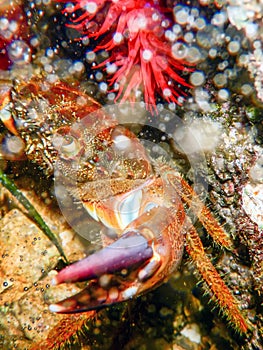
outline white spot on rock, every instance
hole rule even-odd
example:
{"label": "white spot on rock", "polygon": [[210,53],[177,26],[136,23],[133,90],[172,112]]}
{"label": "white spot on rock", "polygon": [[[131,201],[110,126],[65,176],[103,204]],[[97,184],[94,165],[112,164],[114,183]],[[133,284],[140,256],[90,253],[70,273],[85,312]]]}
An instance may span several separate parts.
{"label": "white spot on rock", "polygon": [[201,340],[200,330],[197,324],[190,324],[183,328],[183,329],[181,332],[181,334],[190,340],[190,341],[195,343],[200,344]]}

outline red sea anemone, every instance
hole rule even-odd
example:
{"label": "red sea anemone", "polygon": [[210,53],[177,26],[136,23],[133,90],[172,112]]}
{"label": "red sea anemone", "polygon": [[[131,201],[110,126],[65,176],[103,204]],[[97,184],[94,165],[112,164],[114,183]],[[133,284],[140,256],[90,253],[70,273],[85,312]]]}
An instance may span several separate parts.
{"label": "red sea anemone", "polygon": [[[156,94],[162,96],[166,101],[178,103],[182,101],[181,96],[185,94],[180,86],[191,87],[182,76],[183,72],[193,70],[184,59],[178,59],[173,52],[174,41],[169,39],[167,33],[172,23],[172,10],[160,5],[161,1],[121,0],[73,0],[71,5],[66,6],[63,12],[72,17],[70,26],[80,31],[84,37],[99,39],[103,37],[100,44],[96,47],[95,51],[103,49],[109,52],[109,58],[95,67],[104,67],[110,76],[109,81],[110,85],[114,85],[114,90],[118,90],[116,98],[122,97],[121,101],[129,100],[134,101],[138,91],[142,91],[144,95],[144,101],[150,110],[156,107]],[[58,0],[66,4],[67,0]]]}

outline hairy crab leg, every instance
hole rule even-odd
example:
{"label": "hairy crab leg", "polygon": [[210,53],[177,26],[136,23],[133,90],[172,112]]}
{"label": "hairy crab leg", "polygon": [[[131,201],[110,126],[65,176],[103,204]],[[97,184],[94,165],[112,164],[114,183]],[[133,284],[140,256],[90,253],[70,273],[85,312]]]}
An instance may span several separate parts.
{"label": "hairy crab leg", "polygon": [[[247,332],[248,327],[239,309],[237,301],[234,298],[223,281],[215,268],[205,253],[201,240],[192,223],[186,220],[185,228],[186,234],[186,250],[192,259],[204,281],[205,281],[214,298],[228,319],[235,327],[240,332]],[[232,243],[224,230],[215,219],[209,209],[204,205],[190,185],[185,180],[178,176],[167,173],[170,182],[189,209],[194,213],[205,228],[208,234],[218,243],[226,248],[231,248]]]}
{"label": "hairy crab leg", "polygon": [[67,349],[72,348],[70,344],[74,341],[74,348],[80,348],[76,345],[75,347],[76,342],[78,345],[78,336],[82,335],[84,330],[88,323],[96,318],[96,311],[91,311],[83,314],[66,315],[60,319],[56,325],[48,332],[46,339],[42,339],[38,342],[33,344],[30,350],[44,350]]}
{"label": "hairy crab leg", "polygon": [[205,253],[201,240],[195,229],[189,221],[187,225],[188,225],[186,237],[187,244],[186,245],[186,249],[188,253],[191,257],[199,272],[203,279],[206,283],[209,289],[213,293],[213,298],[217,303],[231,324],[240,332],[244,333],[247,331],[248,327],[239,309],[238,304],[221,278],[219,274]]}
{"label": "hairy crab leg", "polygon": [[184,180],[178,176],[171,175],[170,183],[171,183],[179,194],[181,196],[182,200],[189,208],[198,218],[207,231],[207,232],[213,239],[217,243],[221,245],[226,248],[230,249],[232,247],[232,243],[230,239],[222,227],[219,223],[213,216],[211,212],[204,204],[199,198],[198,196],[189,184]]}

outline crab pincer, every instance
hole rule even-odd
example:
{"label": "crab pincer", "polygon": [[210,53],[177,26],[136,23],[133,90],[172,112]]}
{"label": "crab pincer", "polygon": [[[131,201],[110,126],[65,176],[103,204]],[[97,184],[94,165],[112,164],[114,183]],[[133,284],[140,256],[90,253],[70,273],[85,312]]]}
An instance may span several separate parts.
{"label": "crab pincer", "polygon": [[123,301],[131,297],[136,293],[138,288],[131,281],[138,270],[150,260],[153,256],[153,250],[144,236],[135,231],[131,231],[126,233],[112,244],[77,262],[65,268],[58,273],[52,281],[54,285],[66,282],[77,282],[89,280],[90,281],[87,287],[79,293],[71,297],[50,306],[50,310],[59,313],[70,313],[81,312],[97,308],[117,302]]}
{"label": "crab pincer", "polygon": [[[57,303],[50,305],[50,310],[59,313],[73,313],[86,311],[121,302],[140,295],[154,288],[162,283],[180,263],[183,250],[184,238],[179,229],[180,225],[173,215],[174,208],[168,208],[156,206],[145,212],[127,226],[120,237],[113,243],[82,260],[65,268],[58,273],[54,279],[53,284],[59,284],[65,282],[78,282],[88,280],[89,282],[86,288],[79,293]],[[169,234],[171,230],[179,233],[176,240],[171,244],[170,238]]]}

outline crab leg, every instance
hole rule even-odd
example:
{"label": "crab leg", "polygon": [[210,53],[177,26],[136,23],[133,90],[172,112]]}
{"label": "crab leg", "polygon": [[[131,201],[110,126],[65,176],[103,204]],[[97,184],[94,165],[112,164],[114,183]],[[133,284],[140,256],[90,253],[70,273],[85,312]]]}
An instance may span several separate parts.
{"label": "crab leg", "polygon": [[224,313],[227,318],[231,323],[237,330],[245,333],[247,331],[248,327],[240,311],[237,303],[218,273],[205,253],[201,240],[198,235],[194,227],[188,221],[188,227],[186,237],[187,242],[186,247],[187,252],[191,257],[199,272],[205,282],[212,293],[214,298],[217,302],[219,306]]}
{"label": "crab leg", "polygon": [[206,229],[208,234],[212,237],[214,241],[226,248],[230,249],[232,245],[231,241],[222,227],[218,222],[213,216],[210,210],[206,207],[192,188],[187,182],[180,177],[172,175],[170,175],[171,179],[170,180],[172,185],[173,185],[177,192],[181,197],[183,201],[189,208],[198,218],[202,224]]}
{"label": "crab leg", "polygon": [[[186,242],[187,240],[186,249],[196,266],[200,274],[203,278],[218,304],[223,311],[230,322],[241,332],[246,332],[248,327],[240,311],[237,303],[218,273],[205,253],[201,240],[195,229],[191,223],[187,220],[186,225]],[[171,176],[172,178],[171,182],[176,190],[180,194],[183,201],[198,218],[205,228],[210,236],[218,243],[226,248],[231,248],[232,243],[223,229],[215,219],[209,209],[205,206],[191,187],[186,181],[179,177],[175,176]]]}

